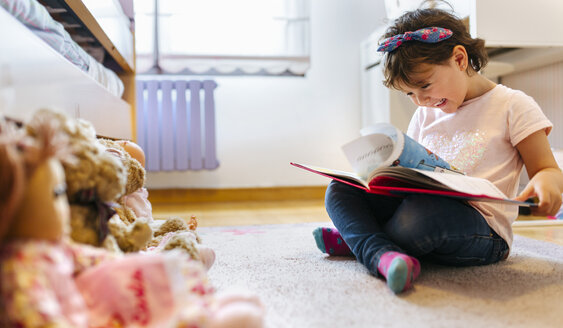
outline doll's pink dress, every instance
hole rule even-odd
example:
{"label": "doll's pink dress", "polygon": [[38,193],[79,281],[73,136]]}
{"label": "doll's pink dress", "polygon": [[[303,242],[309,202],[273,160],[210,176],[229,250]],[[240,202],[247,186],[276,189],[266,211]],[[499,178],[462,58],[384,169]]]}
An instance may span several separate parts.
{"label": "doll's pink dress", "polygon": [[130,255],[119,260],[103,263],[84,272],[76,278],[76,284],[83,295],[90,314],[90,326],[95,327],[187,327],[194,328],[208,326],[214,299],[214,291],[208,282],[205,269],[201,263],[190,259],[188,255],[178,250],[172,250],[167,252]]}
{"label": "doll's pink dress", "polygon": [[124,204],[132,210],[135,214],[137,218],[144,218],[150,223],[154,221],[152,214],[152,206],[148,198],[148,190],[145,188],[140,188],[132,193],[123,197]]}
{"label": "doll's pink dress", "polygon": [[82,296],[72,278],[76,272],[110,257],[108,253],[94,251],[90,253],[86,247],[83,253],[79,254],[66,244],[32,240],[25,240],[6,243],[0,247],[0,327],[7,327],[88,327],[88,311]]}
{"label": "doll's pink dress", "polygon": [[155,254],[141,254],[129,255],[116,259],[116,255],[102,250],[81,245],[40,241],[18,241],[5,244],[0,247],[0,327],[71,327],[75,328],[116,327],[205,327],[208,323],[213,305],[214,291],[207,281],[205,270],[200,262],[194,261],[180,251]]}

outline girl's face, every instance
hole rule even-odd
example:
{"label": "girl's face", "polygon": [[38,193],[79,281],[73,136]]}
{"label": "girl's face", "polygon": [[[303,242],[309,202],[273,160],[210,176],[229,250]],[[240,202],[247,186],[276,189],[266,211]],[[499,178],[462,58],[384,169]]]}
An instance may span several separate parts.
{"label": "girl's face", "polygon": [[418,106],[438,108],[446,113],[454,113],[466,99],[468,90],[468,75],[465,69],[465,65],[463,61],[456,60],[456,56],[452,56],[445,65],[427,64],[421,64],[418,70],[411,75],[412,81],[415,81],[414,85],[400,84],[399,90],[406,93],[413,102]]}

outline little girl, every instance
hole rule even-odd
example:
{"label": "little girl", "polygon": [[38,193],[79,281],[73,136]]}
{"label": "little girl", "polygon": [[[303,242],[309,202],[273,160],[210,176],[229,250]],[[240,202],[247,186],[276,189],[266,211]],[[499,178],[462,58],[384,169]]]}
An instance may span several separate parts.
{"label": "little girl", "polygon": [[[419,9],[403,15],[388,29],[378,50],[384,52],[384,84],[405,93],[418,107],[408,127],[408,135],[468,175],[488,179],[509,197],[516,197],[521,168],[525,164],[530,181],[516,200],[523,200],[536,195],[539,199],[538,215],[555,214],[560,207],[563,188],[563,176],[554,159],[547,138],[552,126],[535,101],[524,93],[493,82],[479,73],[488,60],[483,39],[472,39],[461,20],[441,9]],[[420,264],[417,258],[429,259],[441,264],[457,266],[483,265],[497,262],[507,258],[513,238],[511,226],[517,216],[517,206],[483,202],[466,202],[437,196],[415,195],[399,198],[371,194],[333,180],[327,189],[325,201],[327,211],[337,230],[319,227],[313,234],[321,251],[333,254],[344,254],[351,252],[372,274],[384,277],[392,292],[399,293],[408,289],[420,273]]]}

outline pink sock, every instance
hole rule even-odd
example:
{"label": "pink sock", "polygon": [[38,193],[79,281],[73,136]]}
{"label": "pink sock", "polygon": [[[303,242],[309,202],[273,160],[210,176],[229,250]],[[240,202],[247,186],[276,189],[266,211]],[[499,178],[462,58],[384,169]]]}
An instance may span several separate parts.
{"label": "pink sock", "polygon": [[386,278],[388,287],[395,293],[399,293],[410,288],[413,282],[418,276],[420,273],[420,262],[415,258],[398,252],[390,251],[383,254],[380,259],[378,265],[378,271]]}
{"label": "pink sock", "polygon": [[324,227],[319,227],[314,230],[313,233],[317,246],[322,252],[332,255],[341,256],[348,256],[353,255],[350,249],[346,243],[345,243],[337,229]]}

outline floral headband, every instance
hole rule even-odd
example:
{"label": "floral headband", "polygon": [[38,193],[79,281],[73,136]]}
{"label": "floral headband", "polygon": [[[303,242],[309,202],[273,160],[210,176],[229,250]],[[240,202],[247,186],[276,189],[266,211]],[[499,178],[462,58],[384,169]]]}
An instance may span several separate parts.
{"label": "floral headband", "polygon": [[387,38],[381,43],[377,50],[379,52],[391,52],[398,48],[402,43],[414,40],[426,43],[435,43],[440,42],[447,39],[452,36],[453,32],[451,30],[439,27],[427,27],[414,31],[410,31]]}

